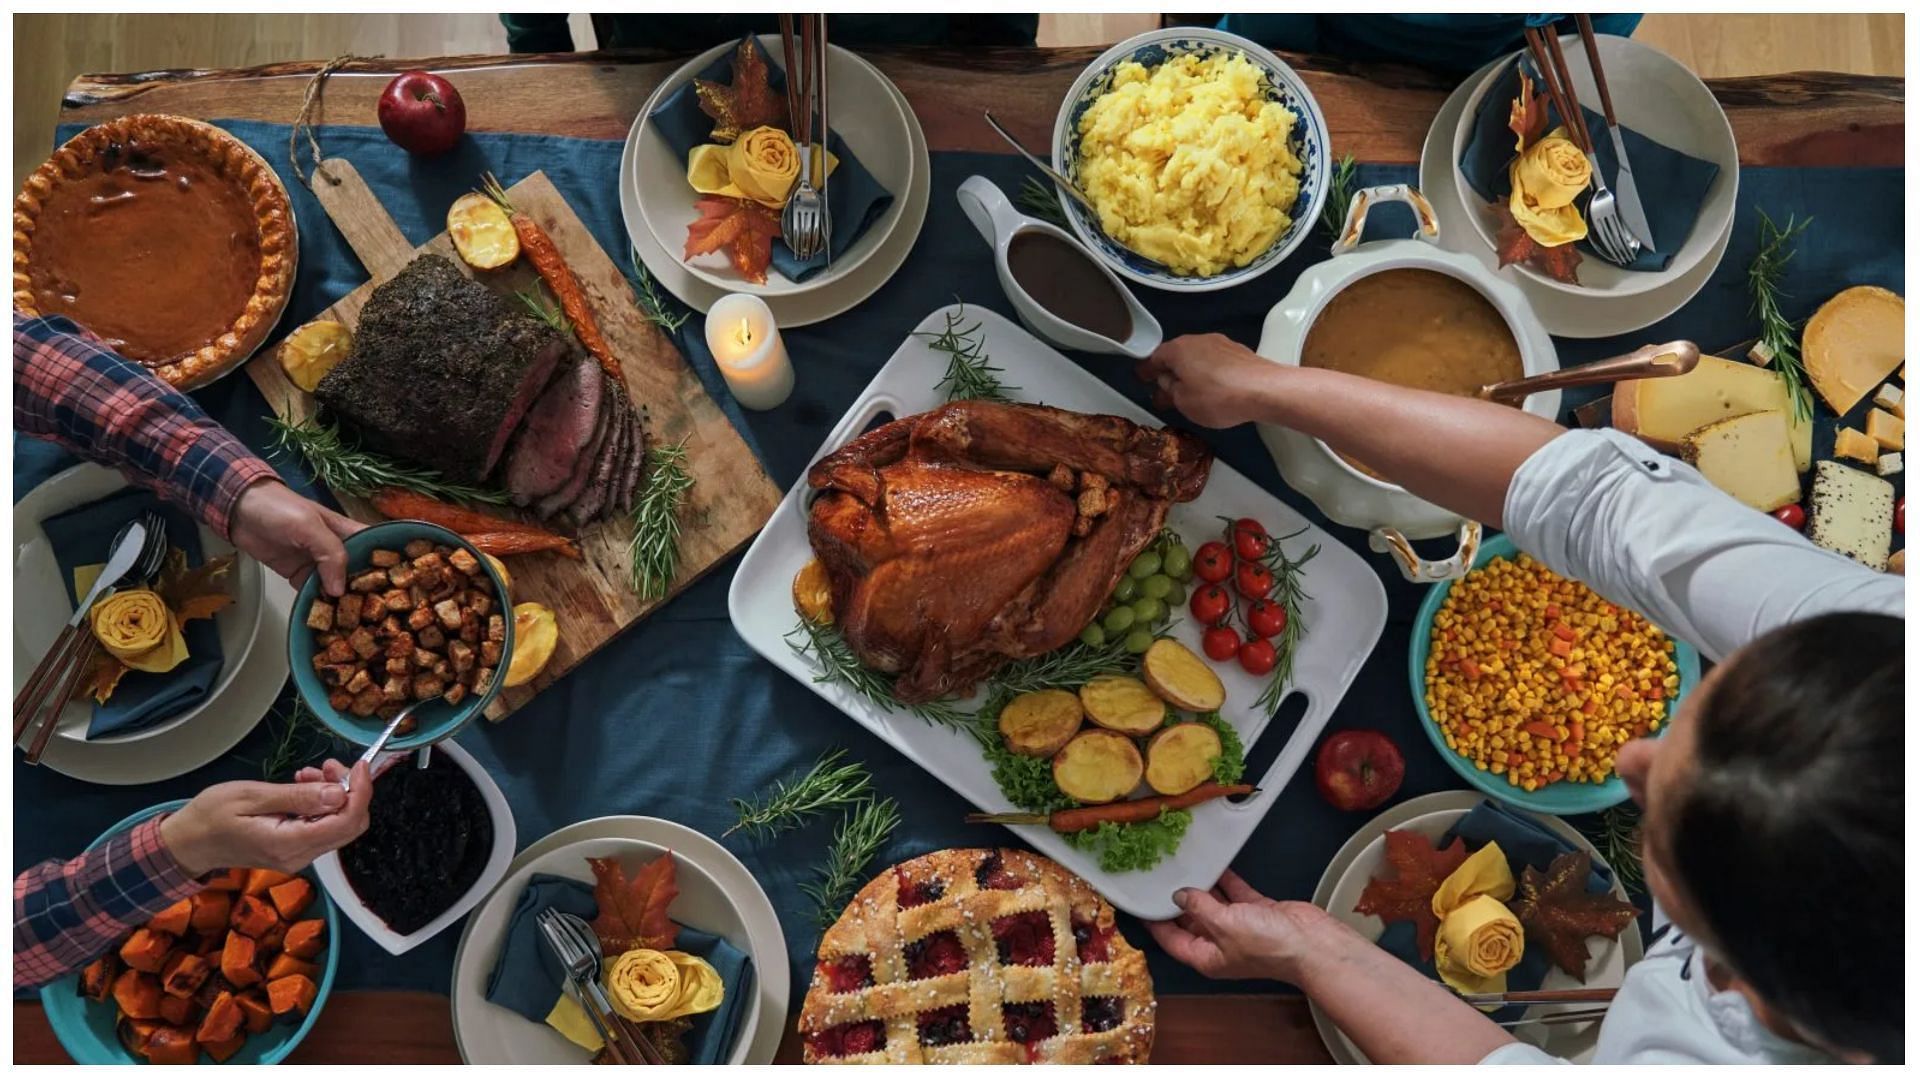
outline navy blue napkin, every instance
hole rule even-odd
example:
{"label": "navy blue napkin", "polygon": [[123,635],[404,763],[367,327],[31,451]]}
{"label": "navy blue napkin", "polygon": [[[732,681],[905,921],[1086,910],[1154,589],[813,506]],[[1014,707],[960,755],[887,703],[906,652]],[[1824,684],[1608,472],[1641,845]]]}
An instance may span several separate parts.
{"label": "navy blue napkin", "polygon": [[[1643,250],[1631,269],[1642,271],[1663,271],[1686,242],[1720,166],[1658,143],[1623,124],[1622,136],[1653,237],[1653,250]],[[1462,173],[1472,190],[1486,201],[1505,201],[1511,194],[1508,166],[1514,156],[1515,136],[1508,126],[1511,104],[1519,89],[1518,66],[1508,63],[1478,107],[1460,163]],[[1619,167],[1603,114],[1581,107],[1602,176],[1612,185]],[[1549,104],[1548,131],[1560,124],[1557,111]],[[1579,242],[1584,253],[1599,258],[1590,241]],[[1536,91],[1545,94],[1538,79],[1534,79]]]}
{"label": "navy blue napkin", "polygon": [[[889,207],[894,198],[860,163],[837,133],[831,133],[827,148],[839,159],[827,182],[828,203],[833,226],[830,244],[833,257],[840,258]],[[654,125],[682,163],[692,148],[709,142],[714,120],[701,110],[691,80],[671,93],[649,116]],[[772,247],[772,266],[793,282],[803,281],[827,265],[824,253],[809,260],[798,259],[778,237]],[[723,84],[731,83],[734,50],[730,50],[697,74],[699,78]],[[784,95],[785,79],[783,72],[768,61],[769,84],[774,93]],[[756,38],[752,46],[767,58]],[[673,197],[672,193],[653,193],[652,197]],[[688,199],[698,198],[690,189],[686,190]]]}
{"label": "navy blue napkin", "polygon": [[[87,738],[134,731],[169,719],[199,704],[210,693],[222,669],[224,659],[216,620],[198,619],[187,622],[182,629],[190,657],[167,673],[128,671],[107,703],[94,705]],[[113,538],[124,525],[150,509],[163,515],[170,545],[185,552],[189,567],[201,564],[200,531],[191,516],[144,489],[130,488],[42,521],[71,604],[77,605],[80,598],[74,587],[73,568],[106,561]]]}
{"label": "navy blue napkin", "polygon": [[[1577,849],[1570,842],[1531,819],[1487,799],[1459,819],[1440,839],[1437,847],[1446,847],[1457,837],[1464,839],[1469,853],[1492,841],[1498,843],[1517,882],[1528,865],[1544,872],[1555,857]],[[1439,978],[1433,960],[1420,961],[1416,944],[1414,924],[1404,921],[1389,922],[1377,944],[1433,979]],[[1552,964],[1544,950],[1529,945],[1520,963],[1507,973],[1508,991],[1539,989]],[[1588,892],[1608,891],[1612,885],[1612,874],[1596,865],[1588,881]],[[1497,1020],[1516,1019],[1525,1013],[1524,1007],[1508,1006],[1490,1014]]]}
{"label": "navy blue napkin", "polygon": [[[536,914],[549,906],[591,920],[598,913],[590,885],[555,875],[535,874],[520,897],[511,916],[499,958],[488,978],[486,1000],[510,1009],[536,1023],[543,1023],[564,990],[543,949]],[[728,1060],[756,991],[752,959],[715,934],[680,926],[675,948],[707,960],[720,976],[726,991],[721,1004],[713,1011],[695,1016],[685,1040],[690,1064],[722,1064]]]}

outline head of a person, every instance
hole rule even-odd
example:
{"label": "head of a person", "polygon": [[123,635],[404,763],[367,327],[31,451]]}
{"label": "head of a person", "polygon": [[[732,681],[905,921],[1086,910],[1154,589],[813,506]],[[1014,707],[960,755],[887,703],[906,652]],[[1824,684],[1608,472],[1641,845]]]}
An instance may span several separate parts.
{"label": "head of a person", "polygon": [[1642,845],[1648,888],[1675,924],[1705,947],[1771,1030],[1853,1061],[1903,1061],[1904,621],[1884,615],[1838,614],[1792,624],[1751,642],[1710,673],[1685,703],[1668,737],[1624,745],[1616,767],[1643,808]]}

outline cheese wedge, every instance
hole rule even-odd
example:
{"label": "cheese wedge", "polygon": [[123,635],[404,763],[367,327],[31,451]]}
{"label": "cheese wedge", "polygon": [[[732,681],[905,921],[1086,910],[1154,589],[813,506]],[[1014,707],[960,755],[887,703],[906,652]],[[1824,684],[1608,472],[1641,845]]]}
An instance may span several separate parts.
{"label": "cheese wedge", "polygon": [[1895,475],[1903,472],[1903,452],[1893,452],[1879,456],[1875,468],[1877,475],[1884,477]]}
{"label": "cheese wedge", "polygon": [[1819,394],[1837,414],[1844,416],[1904,362],[1904,301],[1900,296],[1882,288],[1860,285],[1843,291],[1822,305],[1808,321],[1802,336],[1802,358],[1808,377]]}
{"label": "cheese wedge", "polygon": [[1882,447],[1889,450],[1902,450],[1904,446],[1904,420],[1882,409],[1876,408],[1869,412],[1866,425],[1866,433]]}
{"label": "cheese wedge", "polygon": [[1880,444],[1864,433],[1852,428],[1843,427],[1836,430],[1834,452],[1836,456],[1846,458],[1870,465],[1875,463],[1880,453]]}
{"label": "cheese wedge", "polygon": [[1848,556],[1875,570],[1887,569],[1895,503],[1894,487],[1889,481],[1833,461],[1822,461],[1815,464],[1807,536],[1815,545]]}
{"label": "cheese wedge", "polygon": [[1898,417],[1904,418],[1904,394],[1902,389],[1889,382],[1881,386],[1874,396],[1873,404],[1878,407],[1884,409]]}
{"label": "cheese wedge", "polygon": [[1789,428],[1784,414],[1776,411],[1755,412],[1709,424],[1683,437],[1680,455],[1716,487],[1744,503],[1764,512],[1801,501],[1801,488],[1791,449]]}
{"label": "cheese wedge", "polygon": [[1795,468],[1805,473],[1812,461],[1812,417],[1796,417],[1788,390],[1775,371],[1715,356],[1702,356],[1696,369],[1682,376],[1624,381],[1616,385],[1613,400],[1613,425],[1668,453],[1677,453],[1683,437],[1713,422],[1758,411],[1778,411],[1788,418]]}

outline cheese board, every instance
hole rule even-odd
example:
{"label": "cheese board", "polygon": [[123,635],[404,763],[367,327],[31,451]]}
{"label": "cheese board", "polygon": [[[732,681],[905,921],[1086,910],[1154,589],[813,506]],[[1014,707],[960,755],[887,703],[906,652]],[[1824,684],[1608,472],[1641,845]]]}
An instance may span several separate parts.
{"label": "cheese board", "polygon": [[[1217,669],[1227,694],[1220,714],[1250,751],[1262,737],[1285,741],[1266,774],[1245,779],[1260,789],[1240,803],[1220,798],[1192,808],[1193,820],[1178,848],[1148,871],[1105,872],[1098,859],[1045,826],[1012,826],[1031,845],[1090,881],[1118,907],[1146,919],[1177,915],[1170,896],[1177,887],[1211,885],[1238,853],[1298,769],[1379,638],[1388,612],[1385,592],[1376,574],[1361,557],[1229,465],[1216,461],[1198,498],[1171,506],[1165,525],[1194,541],[1219,533],[1219,518],[1255,517],[1279,537],[1297,533],[1286,544],[1295,554],[1316,543],[1321,551],[1303,572],[1305,635],[1295,656],[1291,694],[1305,697],[1306,707],[1292,727],[1267,731],[1273,716],[1288,712],[1284,703],[1270,714],[1256,705],[1265,680],[1239,670]],[[757,651],[984,811],[1012,810],[975,738],[951,727],[938,727],[899,708],[883,708],[841,683],[822,680],[820,668],[788,640],[798,621],[791,597],[794,578],[814,556],[808,537],[809,485],[804,477],[792,488],[741,562],[728,597],[735,630]],[[1079,412],[1109,414],[1155,429],[1160,421],[1075,363],[993,311],[967,308],[964,321],[978,323],[1012,399]],[[881,421],[923,412],[946,402],[939,385],[949,359],[920,336],[938,333],[960,309],[953,306],[932,312],[896,351],[825,440],[815,461]],[[1204,627],[1180,618],[1164,632],[1197,652]]]}
{"label": "cheese board", "polygon": [[[545,669],[529,682],[505,689],[487,711],[489,719],[501,720],[620,633],[739,549],[763,526],[780,496],[755,455],[669,339],[642,312],[626,278],[543,173],[535,172],[506,190],[515,208],[543,227],[580,284],[603,337],[618,360],[625,391],[641,414],[648,447],[684,445],[686,466],[693,479],[682,510],[678,570],[664,597],[645,600],[629,585],[629,526],[624,514],[588,526],[578,535],[579,561],[548,553],[510,557],[514,601],[542,603],[554,612],[559,626],[558,643]],[[316,317],[354,328],[373,291],[423,255],[442,255],[464,274],[508,296],[537,286],[539,276],[524,258],[499,270],[473,271],[459,259],[446,232],[417,248],[408,241],[349,162],[337,159],[324,162],[314,184],[316,195],[369,272],[369,281]],[[279,419],[290,424],[313,418],[321,409],[314,396],[294,385],[283,368],[276,347],[254,358],[246,369]],[[335,491],[345,513],[371,524],[385,518],[366,499]]]}

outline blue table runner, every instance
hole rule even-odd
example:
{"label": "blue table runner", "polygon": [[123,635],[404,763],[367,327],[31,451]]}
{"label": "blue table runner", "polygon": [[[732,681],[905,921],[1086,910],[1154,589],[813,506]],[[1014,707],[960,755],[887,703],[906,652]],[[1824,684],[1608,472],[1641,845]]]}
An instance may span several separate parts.
{"label": "blue table runner", "polygon": [[[1014,843],[1006,829],[962,823],[970,805],[816,695],[754,654],[732,630],[725,605],[734,565],[731,560],[606,647],[505,722],[471,727],[459,740],[496,777],[512,806],[523,846],[570,822],[613,813],[673,819],[717,837],[731,822],[726,797],[750,793],[838,746],[868,765],[879,791],[900,801],[904,822],[873,869],[937,848]],[[976,172],[1015,193],[1029,167],[1012,156],[942,151],[932,156],[933,197],[922,233],[902,269],[866,303],[823,324],[784,332],[798,375],[793,399],[774,412],[742,414],[727,394],[692,318],[679,334],[682,351],[783,489],[795,482],[826,433],[907,334],[928,312],[958,299],[1013,315],[994,277],[987,247],[954,205],[955,187]],[[1902,169],[1745,169],[1733,241],[1708,286],[1674,317],[1619,340],[1558,342],[1564,364],[1595,359],[1645,343],[1687,336],[1714,350],[1753,336],[1743,273],[1755,250],[1756,211],[1817,216],[1787,274],[1788,313],[1801,318],[1844,284],[1878,284],[1903,292]],[[617,264],[629,253],[616,190],[621,143],[534,135],[474,134],[446,158],[417,162],[387,143],[377,128],[329,127],[320,132],[325,154],[351,159],[409,239],[422,244],[441,230],[446,208],[488,168],[509,184],[543,169]],[[1412,618],[1422,596],[1353,530],[1327,524],[1306,499],[1287,490],[1252,428],[1205,434],[1218,455],[1370,559],[1385,584],[1391,609],[1385,633],[1328,726],[1381,728],[1398,743],[1408,762],[1400,799],[1461,786],[1429,747],[1409,703],[1404,671]],[[15,869],[77,852],[101,829],[126,814],[224,780],[257,777],[267,741],[263,727],[222,760],[173,781],[133,788],[98,787],[15,762]],[[1307,899],[1333,852],[1371,815],[1335,812],[1315,794],[1307,766],[1295,777],[1234,865],[1255,886],[1273,897]],[[281,170],[300,222],[301,272],[281,333],[312,317],[365,280],[365,272],[312,197],[286,170],[286,126],[218,120]],[[789,947],[796,1007],[807,986],[818,933],[800,889],[828,847],[831,816],[762,846],[736,834],[725,841],[759,879],[779,912]],[[1320,235],[1259,280],[1227,292],[1184,296],[1137,290],[1169,335],[1216,330],[1255,345],[1261,321],[1304,267],[1324,257],[1329,238]],[[457,928],[397,959],[349,928],[339,975],[340,988],[448,990]],[[209,412],[258,449],[266,447],[265,403],[244,374],[197,393]],[[1273,984],[1208,981],[1159,953],[1136,920],[1122,918],[1126,938],[1146,949],[1159,993],[1272,990]],[[73,460],[47,444],[17,439],[14,468],[16,498]],[[1123,358],[1074,354],[1076,360],[1138,402],[1147,399]],[[1361,166],[1359,184],[1415,182],[1412,166]],[[1280,738],[1272,735],[1250,750],[1255,775],[1277,754]],[[270,458],[296,489],[313,491],[296,461]],[[1569,407],[1596,393],[1574,391]]]}

